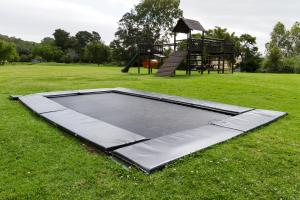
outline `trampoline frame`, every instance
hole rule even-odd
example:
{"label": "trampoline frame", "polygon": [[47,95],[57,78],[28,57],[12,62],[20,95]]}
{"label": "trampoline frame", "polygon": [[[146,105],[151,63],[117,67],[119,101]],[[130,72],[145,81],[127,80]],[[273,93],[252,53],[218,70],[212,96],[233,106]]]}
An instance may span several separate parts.
{"label": "trampoline frame", "polygon": [[[69,91],[38,93],[24,96],[13,96],[13,98],[18,98],[20,101],[34,112],[48,121],[65,130],[91,143],[107,153],[139,168],[145,172],[150,173],[163,167],[174,160],[230,139],[248,132],[259,127],[270,123],[288,114],[284,112],[265,110],[261,110],[207,101],[162,94],[145,92],[141,91],[123,88],[104,88],[100,89],[78,90]],[[103,93],[116,93],[160,101],[191,107],[231,115],[229,118],[218,121],[214,121],[207,125],[191,130],[186,130],[152,139],[146,138],[137,134],[83,114],[67,108],[52,100],[52,98],[92,94],[101,94]]]}

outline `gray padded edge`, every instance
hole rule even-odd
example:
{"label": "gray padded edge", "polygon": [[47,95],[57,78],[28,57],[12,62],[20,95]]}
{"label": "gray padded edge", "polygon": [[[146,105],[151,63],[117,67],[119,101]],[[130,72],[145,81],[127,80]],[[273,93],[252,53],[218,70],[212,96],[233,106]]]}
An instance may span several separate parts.
{"label": "gray padded edge", "polygon": [[145,92],[137,90],[130,89],[124,88],[114,88],[113,91],[117,93],[123,93],[128,94],[149,98],[158,99],[158,100],[170,98],[172,96],[168,95],[162,94],[150,92]]}
{"label": "gray padded edge", "polygon": [[255,109],[251,108],[244,107],[231,105],[220,103],[208,101],[181,97],[177,96],[167,95],[155,93],[142,92],[142,91],[135,90],[123,88],[115,88],[114,90],[117,92],[132,94],[138,95],[144,97],[148,97],[161,100],[177,103],[181,103],[186,105],[198,107],[211,109],[216,111],[227,112],[233,114],[241,114]]}
{"label": "gray padded edge", "polygon": [[195,152],[225,141],[239,135],[244,132],[210,125],[208,125],[195,129],[181,132],[170,135],[165,136],[118,149],[112,152],[117,157],[135,165],[144,171],[150,173],[155,170],[161,168],[172,161]]}
{"label": "gray padded edge", "polygon": [[28,107],[35,112],[39,114],[50,112],[54,112],[59,111],[66,110],[67,108],[45,97],[40,95],[29,95],[25,96],[19,97],[19,100]]}
{"label": "gray padded edge", "polygon": [[75,134],[75,135],[85,139],[97,145],[106,150],[108,150],[120,146],[124,145],[138,142],[146,139],[146,138],[136,134],[109,124],[101,121],[71,110],[67,109],[68,110],[61,111],[42,114],[41,116],[45,118],[55,124]]}
{"label": "gray padded edge", "polygon": [[233,114],[239,114],[253,110],[253,108],[249,108],[231,105],[220,103],[202,100],[199,100],[181,97],[173,96],[172,96],[168,98],[170,99],[179,102],[181,102],[185,104],[189,104],[193,106],[200,107],[204,107],[217,111],[229,112]]}
{"label": "gray padded edge", "polygon": [[75,91],[78,92],[80,94],[87,94],[94,93],[109,92],[113,92],[113,89],[109,88],[102,88],[98,89],[91,89],[77,90]]}
{"label": "gray padded edge", "polygon": [[253,110],[253,108],[249,108],[231,105],[213,102],[209,101],[192,99],[176,96],[162,94],[150,92],[145,92],[131,89],[123,88],[101,88],[99,89],[76,90],[72,91],[59,91],[55,92],[39,93],[36,95],[41,95],[47,97],[67,96],[71,95],[82,94],[94,93],[107,92],[113,92],[129,94],[149,98],[160,100],[169,101],[169,102],[185,104],[185,105],[209,109],[222,112],[226,112],[232,114],[239,114],[247,112]]}
{"label": "gray padded edge", "polygon": [[233,129],[242,131],[247,132],[272,122],[283,116],[287,115],[287,113],[283,112],[274,111],[266,110],[252,110],[254,111],[247,112],[243,114],[223,120],[219,121],[212,122],[211,124],[219,126]]}
{"label": "gray padded edge", "polygon": [[39,95],[50,98],[53,97],[64,96],[75,95],[80,94],[76,91],[55,91],[51,92],[37,93],[34,95]]}

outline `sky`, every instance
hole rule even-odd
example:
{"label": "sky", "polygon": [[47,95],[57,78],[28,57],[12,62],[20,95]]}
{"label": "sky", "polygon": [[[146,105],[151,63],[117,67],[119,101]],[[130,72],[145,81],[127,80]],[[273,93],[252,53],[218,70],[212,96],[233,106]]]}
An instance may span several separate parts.
{"label": "sky", "polygon": [[[80,30],[95,31],[99,32],[105,43],[109,44],[113,39],[118,26],[118,20],[141,0],[0,0],[0,34],[18,37],[27,40],[38,42],[46,36],[51,36],[56,28],[60,28],[64,29],[73,35]],[[207,29],[213,28],[217,26],[223,27],[239,35],[244,33],[248,33],[257,37],[257,42],[261,52],[264,52],[265,43],[269,40],[271,32],[275,24],[279,21],[283,22],[289,29],[295,21],[300,21],[300,0],[294,0],[207,0],[181,0],[180,8],[184,11],[184,17],[197,20]]]}

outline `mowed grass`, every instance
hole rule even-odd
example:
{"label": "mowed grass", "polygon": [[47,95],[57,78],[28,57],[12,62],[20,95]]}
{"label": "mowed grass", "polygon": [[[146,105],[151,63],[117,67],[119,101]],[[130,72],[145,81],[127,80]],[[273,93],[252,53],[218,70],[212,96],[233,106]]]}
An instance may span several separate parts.
{"label": "mowed grass", "polygon": [[[0,199],[139,199],[293,199],[300,199],[300,75],[270,74],[222,74],[200,75],[196,72],[190,77],[185,76],[180,72],[178,76],[171,78],[160,78],[153,76],[136,74],[136,70],[131,70],[130,74],[120,74],[120,68],[114,67],[99,67],[92,65],[39,64],[41,65],[9,65],[0,67]],[[31,112],[19,102],[7,100],[10,94],[19,94],[23,95],[39,92],[80,89],[123,87],[220,102],[242,106],[276,110],[288,112],[288,116],[270,125],[224,143],[186,157],[171,164],[163,170],[150,175],[146,175],[133,167],[126,169],[109,157],[88,146],[79,140],[51,125]]]}

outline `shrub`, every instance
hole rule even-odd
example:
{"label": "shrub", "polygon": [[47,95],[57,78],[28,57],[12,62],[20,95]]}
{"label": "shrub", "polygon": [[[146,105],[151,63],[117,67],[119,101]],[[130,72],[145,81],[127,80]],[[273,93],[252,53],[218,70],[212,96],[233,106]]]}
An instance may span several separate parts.
{"label": "shrub", "polygon": [[278,67],[278,72],[281,73],[294,73],[294,71],[295,61],[293,57],[288,57],[290,58],[283,58],[282,61]]}
{"label": "shrub", "polygon": [[300,56],[295,56],[294,58],[293,56],[293,61],[294,73],[296,73],[300,74]]}
{"label": "shrub", "polygon": [[282,53],[279,48],[273,48],[269,50],[269,54],[267,56],[266,60],[264,64],[265,64],[265,69],[269,72],[279,72],[282,65],[282,57],[283,59]]}

